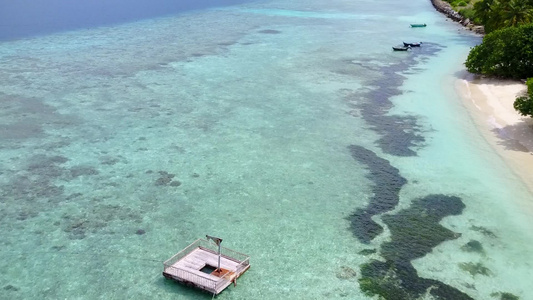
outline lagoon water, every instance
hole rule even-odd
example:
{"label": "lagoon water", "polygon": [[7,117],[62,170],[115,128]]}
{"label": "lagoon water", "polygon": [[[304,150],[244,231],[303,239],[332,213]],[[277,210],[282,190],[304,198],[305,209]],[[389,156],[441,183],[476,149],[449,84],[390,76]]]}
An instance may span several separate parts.
{"label": "lagoon water", "polygon": [[[163,279],[161,262],[206,233],[224,238],[223,246],[251,255],[251,269],[232,287],[220,294],[219,299],[371,299],[379,294],[388,299],[490,299],[533,298],[530,285],[533,274],[533,226],[531,193],[480,135],[453,87],[469,49],[481,41],[438,14],[427,0],[410,1],[268,0],[192,11],[119,24],[65,31],[0,43],[0,257],[0,299],[208,299],[212,296]],[[423,47],[407,52],[393,52],[391,47],[404,41],[423,41]],[[414,22],[428,23],[427,28],[408,28]]]}

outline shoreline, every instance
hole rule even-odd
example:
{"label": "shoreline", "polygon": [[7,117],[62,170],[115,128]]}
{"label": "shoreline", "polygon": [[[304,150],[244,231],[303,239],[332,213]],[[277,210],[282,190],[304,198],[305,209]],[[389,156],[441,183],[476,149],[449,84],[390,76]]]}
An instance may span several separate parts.
{"label": "shoreline", "polygon": [[484,35],[484,27],[481,25],[477,25],[473,23],[467,18],[465,18],[452,8],[450,4],[442,0],[430,0],[435,9],[443,14],[447,17],[454,21],[459,23],[465,28],[478,34]]}
{"label": "shoreline", "polygon": [[470,115],[484,138],[509,167],[523,182],[533,195],[533,192],[533,148],[533,118],[522,116],[514,110],[513,104],[516,97],[527,91],[526,85],[519,81],[483,78],[465,72],[465,75],[457,81],[456,89]]}

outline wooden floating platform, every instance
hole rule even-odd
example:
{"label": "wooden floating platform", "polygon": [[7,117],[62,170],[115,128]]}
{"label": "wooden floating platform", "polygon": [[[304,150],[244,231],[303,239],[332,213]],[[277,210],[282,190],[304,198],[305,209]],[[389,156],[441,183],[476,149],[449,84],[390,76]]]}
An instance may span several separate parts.
{"label": "wooden floating platform", "polygon": [[181,283],[192,286],[217,295],[231,284],[236,285],[236,279],[249,269],[249,256],[220,246],[220,266],[221,270],[217,270],[219,257],[218,252],[218,246],[203,239],[198,239],[190,245],[164,262],[163,276]]}

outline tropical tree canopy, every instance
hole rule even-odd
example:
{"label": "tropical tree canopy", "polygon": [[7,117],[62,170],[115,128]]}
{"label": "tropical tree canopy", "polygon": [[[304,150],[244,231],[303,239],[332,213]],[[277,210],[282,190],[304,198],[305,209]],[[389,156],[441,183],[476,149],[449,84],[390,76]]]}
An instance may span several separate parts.
{"label": "tropical tree canopy", "polygon": [[529,78],[526,84],[528,88],[528,95],[523,97],[519,97],[515,100],[514,105],[515,110],[517,110],[521,115],[526,116],[533,116],[533,78]]}
{"label": "tropical tree canopy", "polygon": [[469,54],[465,64],[469,72],[491,76],[519,79],[523,79],[533,77],[533,24],[530,24],[517,27],[511,27],[489,33],[483,38],[483,42],[472,49]]}
{"label": "tropical tree canopy", "polygon": [[502,28],[519,26],[530,23],[533,19],[533,0],[482,0],[474,4],[474,9],[476,17],[479,19],[484,26],[487,33],[489,33]]}

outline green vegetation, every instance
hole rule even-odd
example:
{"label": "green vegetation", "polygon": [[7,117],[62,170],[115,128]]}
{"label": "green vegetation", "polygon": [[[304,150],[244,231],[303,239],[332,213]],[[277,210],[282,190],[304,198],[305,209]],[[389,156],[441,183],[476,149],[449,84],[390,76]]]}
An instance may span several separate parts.
{"label": "green vegetation", "polygon": [[464,17],[469,19],[475,23],[479,24],[481,23],[478,19],[477,21],[474,11],[474,4],[481,0],[443,0],[450,4],[452,8]]}
{"label": "green vegetation", "polygon": [[518,79],[529,78],[527,82],[528,90],[527,96],[519,97],[514,101],[514,107],[521,115],[533,117],[533,65],[533,0],[482,0],[473,3],[473,9],[467,8],[460,11],[465,16],[483,25],[487,34],[484,38],[482,43],[471,50],[465,64],[469,72],[496,77]]}
{"label": "green vegetation", "polygon": [[491,76],[517,79],[533,77],[533,24],[529,24],[516,27],[513,27],[497,30],[486,35],[480,45],[474,47],[469,54],[465,64],[469,72]]}
{"label": "green vegetation", "polygon": [[485,32],[489,33],[507,27],[514,27],[531,23],[533,19],[533,0],[512,0],[508,1],[488,0],[482,0],[474,4],[474,9],[477,17],[481,23],[485,28]]}
{"label": "green vegetation", "polygon": [[476,16],[475,10],[471,7],[465,6],[467,7],[459,8],[458,12],[464,17],[469,19],[473,22],[477,24],[479,24],[481,23]]}
{"label": "green vegetation", "polygon": [[452,8],[464,17],[469,19],[473,22],[484,26],[486,34],[496,30],[508,27],[514,27],[531,23],[533,20],[533,0],[443,0],[450,4]]}
{"label": "green vegetation", "polygon": [[[533,0],[479,0],[471,3],[460,12],[465,16],[483,25],[487,34],[484,38],[482,43],[472,49],[465,64],[469,72],[503,78],[523,79],[533,77]],[[449,0],[458,7],[461,1],[455,0]],[[527,96],[518,106],[524,107],[524,100],[532,98]]]}
{"label": "green vegetation", "polygon": [[521,115],[525,116],[529,116],[533,117],[533,78],[528,78],[526,84],[528,88],[528,92],[527,96],[519,97],[515,100],[514,105],[515,110],[517,110]]}

